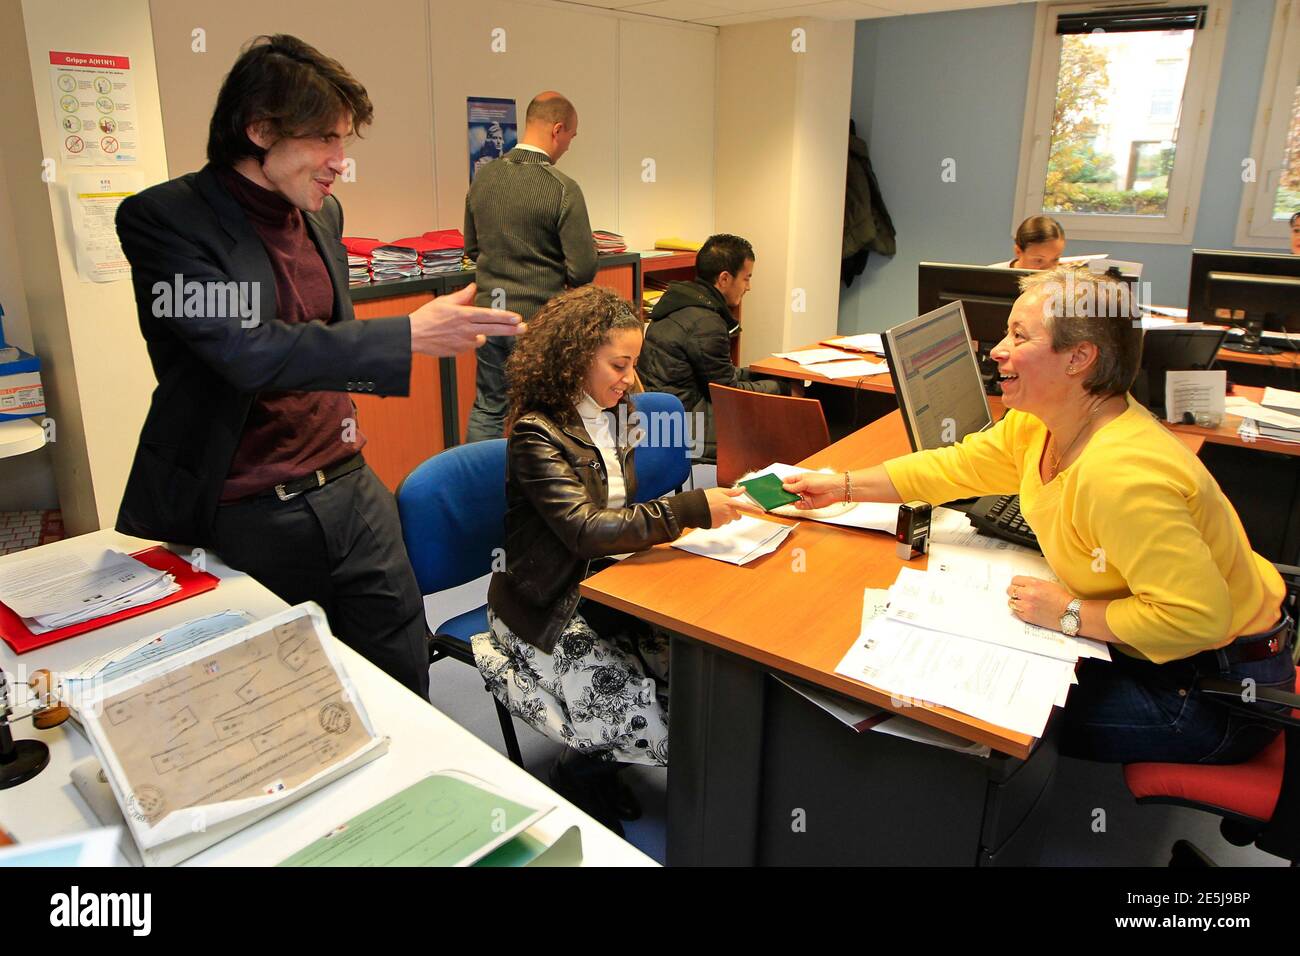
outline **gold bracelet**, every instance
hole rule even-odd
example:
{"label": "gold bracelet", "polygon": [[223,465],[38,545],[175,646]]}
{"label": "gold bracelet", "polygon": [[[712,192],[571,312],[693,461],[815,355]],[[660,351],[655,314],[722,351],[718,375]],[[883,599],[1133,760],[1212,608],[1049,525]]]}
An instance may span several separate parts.
{"label": "gold bracelet", "polygon": [[851,502],[851,473],[847,470],[844,474],[845,484],[844,499],[845,503]]}

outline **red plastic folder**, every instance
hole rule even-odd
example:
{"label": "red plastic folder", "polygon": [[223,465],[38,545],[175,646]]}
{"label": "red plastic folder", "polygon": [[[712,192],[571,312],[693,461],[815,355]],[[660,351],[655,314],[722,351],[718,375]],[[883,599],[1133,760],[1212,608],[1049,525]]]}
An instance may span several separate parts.
{"label": "red plastic folder", "polygon": [[23,623],[22,619],[5,605],[0,604],[0,636],[16,653],[21,654],[169,605],[216,588],[219,582],[217,577],[207,572],[195,570],[189,562],[162,546],[156,546],[130,555],[150,567],[172,573],[180,590],[151,603],[121,610],[112,614],[37,635],[32,634]]}

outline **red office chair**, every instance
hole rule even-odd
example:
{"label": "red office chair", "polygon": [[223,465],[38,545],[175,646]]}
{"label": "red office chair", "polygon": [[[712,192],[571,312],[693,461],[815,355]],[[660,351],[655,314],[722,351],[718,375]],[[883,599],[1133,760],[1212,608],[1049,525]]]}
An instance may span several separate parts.
{"label": "red office chair", "polygon": [[[1212,696],[1233,709],[1260,717],[1281,727],[1283,732],[1259,754],[1240,764],[1214,766],[1197,764],[1131,763],[1123,768],[1127,785],[1139,803],[1186,805],[1218,814],[1221,818],[1220,831],[1226,840],[1237,847],[1250,845],[1288,860],[1294,867],[1300,860],[1300,695],[1259,688],[1256,702],[1243,702],[1241,683],[1219,679],[1200,680],[1194,691]],[[1170,866],[1215,865],[1188,841],[1178,840],[1173,847]],[[1300,598],[1300,567],[1277,565],[1288,587],[1284,605],[1295,619]],[[1294,708],[1288,713],[1260,710],[1260,703],[1282,703]]]}

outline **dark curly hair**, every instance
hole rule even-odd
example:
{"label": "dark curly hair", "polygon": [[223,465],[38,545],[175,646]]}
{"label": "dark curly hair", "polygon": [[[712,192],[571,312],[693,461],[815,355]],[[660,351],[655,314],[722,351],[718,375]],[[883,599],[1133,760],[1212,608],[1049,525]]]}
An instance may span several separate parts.
{"label": "dark curly hair", "polygon": [[608,288],[588,285],[557,295],[529,320],[527,333],[520,337],[506,365],[509,405],[506,432],[525,413],[540,412],[552,418],[565,415],[579,400],[589,368],[597,350],[608,341],[613,332],[628,329],[643,330],[643,323],[629,304]]}

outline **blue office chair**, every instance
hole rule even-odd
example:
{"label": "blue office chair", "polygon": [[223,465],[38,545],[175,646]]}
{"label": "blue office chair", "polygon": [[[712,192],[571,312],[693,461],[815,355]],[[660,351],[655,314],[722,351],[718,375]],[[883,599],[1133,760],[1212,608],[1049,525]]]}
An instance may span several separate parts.
{"label": "blue office chair", "polygon": [[[429,458],[412,471],[397,488],[396,497],[404,542],[422,594],[432,594],[473,581],[491,571],[494,557],[504,545],[506,440],[498,439],[457,446]],[[489,630],[486,605],[454,617],[435,628],[430,648],[430,664],[448,657],[476,667],[471,645],[472,636]],[[506,707],[493,697],[509,759],[520,766],[523,762],[512,719]]]}
{"label": "blue office chair", "polygon": [[[689,418],[680,400],[672,394],[659,392],[646,392],[633,396],[634,412],[646,416],[640,421],[645,434],[637,445],[634,460],[637,482],[636,503],[650,501],[671,492],[680,490],[692,473],[687,442]],[[698,438],[703,441],[702,433]]]}

